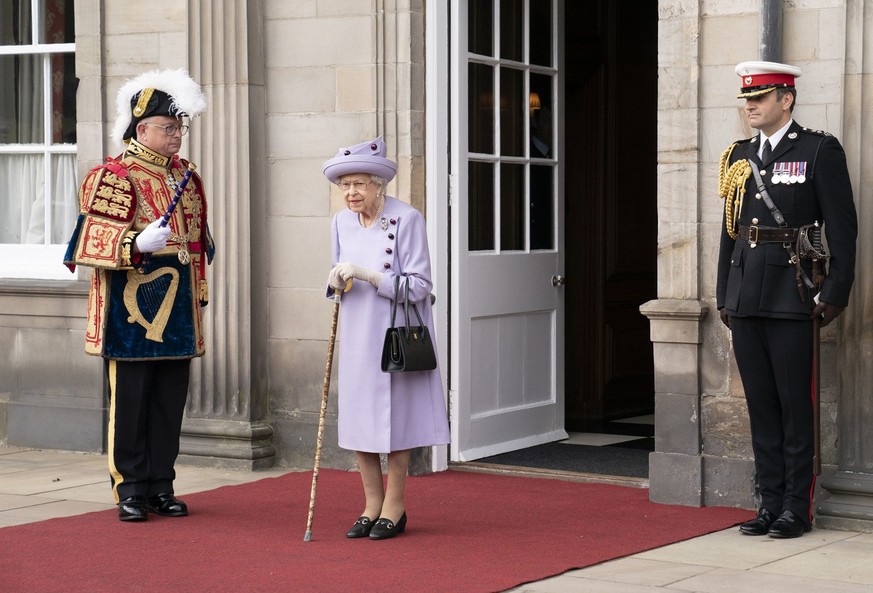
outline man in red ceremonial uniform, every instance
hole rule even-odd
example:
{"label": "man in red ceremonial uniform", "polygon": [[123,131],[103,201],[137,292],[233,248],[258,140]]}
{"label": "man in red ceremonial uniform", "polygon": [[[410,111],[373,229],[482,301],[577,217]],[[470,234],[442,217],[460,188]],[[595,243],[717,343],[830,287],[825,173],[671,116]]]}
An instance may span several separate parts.
{"label": "man in red ceremonial uniform", "polygon": [[[718,265],[717,304],[721,320],[731,331],[734,352],[747,401],[760,502],[757,517],[739,527],[743,535],[798,538],[811,529],[814,474],[813,341],[814,318],[823,326],[835,320],[847,305],[854,278],[857,219],[851,183],[842,146],[832,135],[800,126],[792,117],[797,93],[794,80],[802,74],[798,68],[784,64],[757,61],[737,64],[747,120],[759,134],[732,144],[721,157],[719,195],[726,199]],[[830,251],[828,266],[824,269],[823,228]]]}
{"label": "man in red ceremonial uniform", "polygon": [[110,396],[108,459],[112,486],[121,521],[145,521],[149,512],[171,517],[186,516],[188,506],[174,495],[175,466],[187,393],[191,358],[204,355],[201,309],[208,300],[205,269],[215,252],[207,226],[206,200],[201,178],[193,172],[194,166],[177,156],[188,127],[183,118],[197,116],[206,109],[206,99],[198,85],[182,69],[146,72],[122,86],[119,92],[113,139],[126,148],[121,155],[88,172],[79,190],[80,214],[65,257],[65,264],[92,267],[86,334],[86,353],[105,358]]}

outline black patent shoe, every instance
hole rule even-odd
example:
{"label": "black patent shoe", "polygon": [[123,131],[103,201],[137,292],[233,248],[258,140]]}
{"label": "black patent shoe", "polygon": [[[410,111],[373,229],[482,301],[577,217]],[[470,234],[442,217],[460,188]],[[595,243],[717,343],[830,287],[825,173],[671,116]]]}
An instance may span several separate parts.
{"label": "black patent shoe", "polygon": [[176,498],[173,493],[160,493],[148,498],[148,504],[149,510],[161,516],[173,517],[188,516],[187,505],[182,501]]}
{"label": "black patent shoe", "polygon": [[761,508],[758,513],[755,519],[746,522],[740,525],[739,531],[745,535],[758,536],[767,535],[771,526],[776,519],[775,515],[765,508]]}
{"label": "black patent shoe", "polygon": [[146,500],[145,496],[132,496],[121,500],[118,504],[118,512],[119,520],[127,522],[137,522],[147,520],[148,516],[148,512]]}
{"label": "black patent shoe", "polygon": [[361,516],[356,521],[350,530],[346,534],[346,538],[361,538],[369,536],[374,525],[374,522],[369,517]]}
{"label": "black patent shoe", "polygon": [[811,529],[797,514],[790,510],[785,510],[771,526],[768,533],[770,537],[782,539],[799,537]]}
{"label": "black patent shoe", "polygon": [[370,531],[369,538],[375,540],[389,539],[405,531],[407,520],[407,516],[405,512],[396,524],[391,520],[384,518],[379,518]]}

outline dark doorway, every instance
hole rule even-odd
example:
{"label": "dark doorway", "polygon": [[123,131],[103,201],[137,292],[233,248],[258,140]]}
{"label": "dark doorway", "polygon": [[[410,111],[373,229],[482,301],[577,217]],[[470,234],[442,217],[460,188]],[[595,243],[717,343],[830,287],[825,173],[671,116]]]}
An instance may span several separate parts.
{"label": "dark doorway", "polygon": [[656,297],[657,285],[657,2],[618,0],[586,0],[565,3],[565,137],[566,329],[566,427],[567,431],[610,432],[609,421],[654,413],[654,369],[648,322],[638,309],[641,304]]}

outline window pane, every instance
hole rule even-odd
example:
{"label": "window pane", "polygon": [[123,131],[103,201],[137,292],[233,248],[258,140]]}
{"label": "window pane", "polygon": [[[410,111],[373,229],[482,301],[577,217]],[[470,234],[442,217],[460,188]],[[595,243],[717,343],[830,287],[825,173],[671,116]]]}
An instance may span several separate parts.
{"label": "window pane", "polygon": [[530,115],[529,119],[530,127],[530,158],[554,158],[552,104],[553,106],[553,77],[546,75],[531,73],[530,78]]}
{"label": "window pane", "polygon": [[31,0],[1,0],[0,5],[0,45],[27,45],[33,43],[32,33]]}
{"label": "window pane", "polygon": [[40,43],[74,43],[74,19],[73,0],[40,0],[39,4],[40,18]]}
{"label": "window pane", "polygon": [[494,186],[493,165],[488,163],[469,161],[468,213],[468,251],[491,250],[495,249],[494,232]]}
{"label": "window pane", "polygon": [[55,54],[51,56],[52,80],[52,144],[76,144],[76,93],[78,80],[75,76],[75,54],[67,54]]}
{"label": "window pane", "polygon": [[43,143],[43,132],[42,55],[25,55],[23,56],[0,56],[0,78],[3,82],[0,87],[0,143]]}
{"label": "window pane", "polygon": [[468,72],[469,82],[468,89],[469,109],[469,126],[468,133],[469,151],[474,152],[491,154],[494,150],[494,112],[494,91],[493,68],[487,65],[470,63]]}
{"label": "window pane", "polygon": [[468,48],[471,53],[489,56],[493,56],[493,11],[492,0],[470,0],[469,5],[468,38]]}
{"label": "window pane", "polygon": [[44,155],[16,154],[12,155],[0,154],[0,243],[27,244],[43,244],[45,236],[44,224],[45,214]]}
{"label": "window pane", "polygon": [[554,167],[547,165],[530,165],[530,249],[554,249],[553,237]]}
{"label": "window pane", "polygon": [[503,163],[501,167],[501,238],[500,243],[502,251],[513,250],[524,250],[524,231],[524,165]]}
{"label": "window pane", "polygon": [[504,67],[501,70],[500,124],[501,142],[501,154],[509,156],[523,156],[524,136],[524,126],[527,120],[528,106],[528,101],[524,94],[523,71]]}
{"label": "window pane", "polygon": [[77,175],[75,154],[52,155],[52,181],[51,244],[63,244],[69,241],[72,232],[79,212]]}
{"label": "window pane", "polygon": [[552,35],[552,0],[530,0],[530,22],[529,45],[529,63],[547,66],[553,66]]}
{"label": "window pane", "polygon": [[500,6],[500,58],[518,61],[523,61],[522,46],[523,48],[523,18],[522,11],[523,5],[522,0],[502,0]]}

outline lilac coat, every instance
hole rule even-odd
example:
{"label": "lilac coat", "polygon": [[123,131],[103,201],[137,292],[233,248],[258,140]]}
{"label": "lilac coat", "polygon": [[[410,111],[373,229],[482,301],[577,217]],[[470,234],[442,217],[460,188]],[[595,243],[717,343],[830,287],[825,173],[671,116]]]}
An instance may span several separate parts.
{"label": "lilac coat", "polygon": [[[332,263],[348,262],[382,272],[383,276],[378,290],[365,281],[355,280],[352,289],[342,297],[338,342],[338,431],[340,447],[356,451],[384,453],[424,446],[447,444],[450,438],[442,385],[439,370],[415,372],[383,373],[380,368],[383,339],[390,322],[394,277],[401,274],[400,294],[408,280],[410,300],[415,303],[435,342],[433,319],[430,297],[432,286],[429,255],[424,218],[418,210],[394,198],[387,197],[383,215],[388,223],[388,230],[382,230],[378,220],[369,228],[360,227],[357,214],[347,209],[337,213],[332,222]],[[402,310],[398,307],[398,323],[402,323]]]}

